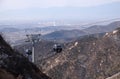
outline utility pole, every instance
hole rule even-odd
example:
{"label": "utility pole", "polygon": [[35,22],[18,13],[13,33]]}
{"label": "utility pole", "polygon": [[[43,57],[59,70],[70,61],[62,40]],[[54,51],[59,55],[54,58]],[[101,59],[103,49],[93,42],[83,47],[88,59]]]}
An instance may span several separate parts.
{"label": "utility pole", "polygon": [[29,40],[25,42],[31,42],[32,46],[32,61],[34,64],[35,60],[35,43],[39,42],[40,40],[40,38],[41,34],[29,34],[31,35],[26,35],[28,39]]}

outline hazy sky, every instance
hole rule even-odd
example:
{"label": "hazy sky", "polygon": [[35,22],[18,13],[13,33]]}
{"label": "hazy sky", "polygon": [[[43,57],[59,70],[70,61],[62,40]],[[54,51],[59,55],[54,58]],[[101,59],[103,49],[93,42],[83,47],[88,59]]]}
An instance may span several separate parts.
{"label": "hazy sky", "polygon": [[77,20],[86,20],[103,19],[101,18],[105,19],[120,18],[120,0],[0,0],[0,20],[55,20],[53,19],[60,20],[70,19]]}

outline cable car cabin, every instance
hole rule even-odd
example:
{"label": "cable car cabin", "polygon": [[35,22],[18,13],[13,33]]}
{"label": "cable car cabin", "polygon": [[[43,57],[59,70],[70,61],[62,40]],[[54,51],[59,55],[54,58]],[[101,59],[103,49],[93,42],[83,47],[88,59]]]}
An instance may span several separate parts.
{"label": "cable car cabin", "polygon": [[55,44],[53,47],[53,51],[57,53],[63,52],[62,51],[62,46],[59,44]]}
{"label": "cable car cabin", "polygon": [[26,54],[28,55],[32,55],[32,51],[28,49],[26,49]]}

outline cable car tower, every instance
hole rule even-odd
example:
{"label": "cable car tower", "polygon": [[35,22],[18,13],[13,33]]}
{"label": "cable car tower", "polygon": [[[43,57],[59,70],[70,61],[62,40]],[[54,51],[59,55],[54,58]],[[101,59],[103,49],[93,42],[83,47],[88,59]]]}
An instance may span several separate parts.
{"label": "cable car tower", "polygon": [[39,42],[41,40],[40,36],[41,38],[41,34],[29,34],[31,35],[26,35],[26,36],[28,40],[25,42],[30,42],[32,45],[32,61],[34,64],[35,58],[34,60],[35,54],[35,43]]}

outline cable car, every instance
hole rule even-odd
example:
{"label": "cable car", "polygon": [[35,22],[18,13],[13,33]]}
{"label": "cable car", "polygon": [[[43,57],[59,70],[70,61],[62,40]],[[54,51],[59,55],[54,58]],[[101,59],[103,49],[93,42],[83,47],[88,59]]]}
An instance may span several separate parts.
{"label": "cable car", "polygon": [[27,55],[32,55],[32,51],[30,49],[26,49],[26,51],[25,51]]}
{"label": "cable car", "polygon": [[61,50],[63,50],[61,45],[59,44],[54,44],[53,49],[54,52],[59,53],[63,51]]}

